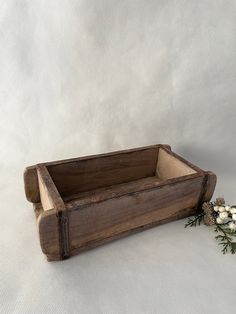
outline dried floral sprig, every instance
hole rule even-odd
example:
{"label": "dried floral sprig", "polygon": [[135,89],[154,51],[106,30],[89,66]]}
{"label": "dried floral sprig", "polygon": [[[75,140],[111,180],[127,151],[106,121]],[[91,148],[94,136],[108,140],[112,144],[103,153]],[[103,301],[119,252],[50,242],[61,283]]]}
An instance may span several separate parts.
{"label": "dried floral sprig", "polygon": [[225,254],[229,251],[232,253],[230,254],[235,254],[236,252],[236,242],[233,242],[233,241],[232,237],[236,237],[236,231],[232,231],[232,230],[228,228],[224,228],[220,225],[217,224],[214,231],[217,233],[219,232],[223,233],[216,236],[215,237],[216,240],[221,241],[217,244],[223,246],[222,250],[223,254]]}
{"label": "dried floral sprig", "polygon": [[203,212],[199,214],[194,216],[193,218],[188,218],[188,220],[186,224],[185,223],[185,228],[188,227],[196,227],[196,226],[201,224],[203,220],[203,218],[205,214],[204,212]]}
{"label": "dried floral sprig", "polygon": [[214,231],[219,234],[214,238],[221,242],[217,243],[222,246],[222,251],[224,255],[228,252],[235,254],[236,252],[236,243],[233,238],[236,237],[236,205],[231,206],[225,204],[225,199],[221,197],[217,198],[215,202],[206,202],[202,204],[202,212],[196,215],[192,218],[188,218],[187,224],[186,222],[185,227],[195,227],[203,222],[205,225],[210,226],[214,225],[215,227]]}

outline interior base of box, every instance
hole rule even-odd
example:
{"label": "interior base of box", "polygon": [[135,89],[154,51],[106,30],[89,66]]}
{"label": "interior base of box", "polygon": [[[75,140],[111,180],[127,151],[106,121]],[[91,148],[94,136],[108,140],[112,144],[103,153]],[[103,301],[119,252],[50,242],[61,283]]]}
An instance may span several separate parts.
{"label": "interior base of box", "polygon": [[148,177],[123,183],[110,186],[79,193],[63,198],[63,200],[68,210],[78,207],[98,202],[103,201],[110,198],[119,197],[123,195],[133,193],[152,188],[158,185],[163,180],[157,176]]}

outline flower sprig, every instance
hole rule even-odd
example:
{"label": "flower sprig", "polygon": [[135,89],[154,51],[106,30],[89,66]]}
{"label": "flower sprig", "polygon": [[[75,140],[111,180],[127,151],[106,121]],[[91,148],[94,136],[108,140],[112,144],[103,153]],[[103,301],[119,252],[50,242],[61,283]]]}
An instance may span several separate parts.
{"label": "flower sprig", "polygon": [[188,218],[188,220],[186,224],[185,223],[185,228],[188,227],[196,227],[196,226],[201,224],[203,220],[204,214],[205,216],[204,212],[203,212],[199,214],[194,216],[193,218]]}
{"label": "flower sprig", "polygon": [[216,240],[221,241],[217,244],[222,245],[222,250],[223,254],[225,254],[229,251],[233,254],[235,254],[236,252],[236,242],[233,242],[233,241],[232,237],[236,237],[236,232],[231,229],[226,228],[222,228],[222,226],[217,224],[214,231],[217,233],[219,232],[223,233],[216,236],[215,237]]}
{"label": "flower sprig", "polygon": [[203,211],[191,218],[190,217],[185,225],[185,229],[187,227],[195,227],[203,222],[206,226],[215,226],[214,232],[218,233],[215,239],[220,242],[218,244],[222,246],[222,253],[225,254],[228,252],[235,254],[236,252],[236,238],[234,242],[234,237],[236,237],[236,205],[231,206],[225,204],[225,200],[222,198],[217,198],[215,202],[207,202],[203,203],[202,208]]}

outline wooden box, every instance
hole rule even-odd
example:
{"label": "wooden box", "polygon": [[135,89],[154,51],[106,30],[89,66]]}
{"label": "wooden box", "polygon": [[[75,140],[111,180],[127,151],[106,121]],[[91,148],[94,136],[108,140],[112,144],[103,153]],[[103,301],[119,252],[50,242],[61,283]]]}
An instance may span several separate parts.
{"label": "wooden box", "polygon": [[193,165],[171,151],[169,145],[154,145],[146,147],[78,158],[60,161],[44,163],[26,168],[24,175],[26,198],[34,204],[38,226],[41,246],[49,261],[65,259],[81,251],[146,228],[178,219],[191,215],[198,211],[203,201],[209,201],[213,194],[216,182],[216,176],[212,172],[204,171]]}

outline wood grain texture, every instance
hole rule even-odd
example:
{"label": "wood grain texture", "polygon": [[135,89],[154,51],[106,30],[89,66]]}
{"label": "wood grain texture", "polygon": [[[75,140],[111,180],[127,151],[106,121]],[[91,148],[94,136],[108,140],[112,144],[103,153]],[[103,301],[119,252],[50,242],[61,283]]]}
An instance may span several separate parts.
{"label": "wood grain texture", "polygon": [[209,171],[204,172],[207,174],[207,181],[205,195],[204,193],[203,200],[205,202],[210,201],[213,195],[217,181],[217,177],[216,176],[213,172]]}
{"label": "wood grain texture", "polygon": [[143,190],[149,189],[159,185],[162,180],[154,175],[150,177],[144,178],[125,183],[110,186],[92,190],[93,191],[88,191],[82,192],[78,194],[72,195],[70,197],[64,198],[65,204],[68,210],[72,210],[77,207],[89,204],[100,202],[106,200],[110,198],[115,198],[120,197],[127,194],[137,192]]}
{"label": "wood grain texture", "polygon": [[196,170],[195,170],[187,164],[174,156],[168,151],[161,148],[159,150],[158,156],[158,160],[156,170],[156,174],[163,179],[169,179],[178,177],[190,174],[196,173]]}
{"label": "wood grain texture", "polygon": [[59,260],[63,259],[62,258],[61,251],[61,245],[60,230],[59,226],[58,221],[57,211],[54,209],[48,211],[44,211],[41,207],[41,211],[38,210],[37,221],[40,242],[41,248],[43,252],[47,257],[48,261]]}
{"label": "wood grain texture", "polygon": [[158,147],[160,147],[162,149],[168,154],[174,157],[178,160],[182,162],[197,172],[202,173],[203,175],[204,171],[202,169],[197,166],[193,164],[189,161],[184,158],[171,150],[169,146],[168,148],[168,145],[160,145],[162,144],[158,145]]}
{"label": "wood grain texture", "polygon": [[94,239],[84,243],[84,244],[78,247],[74,248],[71,252],[71,256],[77,255],[78,254],[82,252],[110,242],[142,231],[158,226],[162,224],[168,223],[176,220],[181,219],[194,215],[196,209],[192,208],[187,208],[185,209],[181,209],[179,210],[171,216],[166,218],[155,220],[140,226],[132,228],[129,228],[128,230],[110,235],[108,237],[104,237],[99,239]]}
{"label": "wood grain texture", "polygon": [[57,211],[61,211],[65,210],[65,206],[63,201],[51,177],[45,165],[38,165],[36,166],[37,172],[38,180],[40,195],[40,199],[44,210],[56,209]]}
{"label": "wood grain texture", "polygon": [[[156,150],[160,147],[167,150],[171,150],[170,146],[166,144],[155,144],[157,145],[153,145],[142,147],[129,149],[100,154],[86,156],[73,158],[42,163],[39,165],[43,165],[47,167],[49,166],[53,166],[65,164],[69,164],[75,162],[79,162],[85,160],[90,160],[99,158],[104,157],[109,157],[118,155],[123,154],[127,154],[141,151],[151,149]],[[25,193],[27,200],[33,203],[37,203],[40,202],[40,195],[39,191],[37,173],[36,169],[36,165],[32,165],[34,166],[27,167],[25,170],[24,175]]]}
{"label": "wood grain texture", "polygon": [[27,167],[24,172],[24,183],[25,193],[26,197],[29,202],[36,203],[40,202],[40,195],[38,183],[38,179],[37,175],[36,166],[29,166],[31,167]]}
{"label": "wood grain texture", "polygon": [[171,151],[170,146],[160,144],[147,147],[72,159],[41,164],[32,167],[28,167],[25,173],[25,186],[27,199],[35,202],[35,211],[39,229],[40,241],[43,252],[47,255],[48,260],[60,260],[90,248],[147,228],[191,215],[198,209],[201,202],[210,200],[214,191],[217,177],[210,171],[205,172]]}
{"label": "wood grain texture", "polygon": [[203,180],[202,176],[181,182],[152,188],[138,192],[130,193],[121,197],[113,198],[93,204],[89,205],[80,206],[70,211],[70,224],[71,246],[72,250],[77,247],[85,245],[86,242],[106,237],[148,224],[152,222],[169,218],[177,213],[179,209],[188,208],[193,208],[197,205]]}
{"label": "wood grain texture", "polygon": [[65,197],[70,195],[103,187],[114,185],[139,179],[155,175],[158,152],[157,148],[151,148],[143,150],[135,151],[113,155],[104,156],[90,159],[75,161],[70,163],[48,166],[49,172],[62,196]]}
{"label": "wood grain texture", "polygon": [[[38,217],[39,223],[39,232],[41,235],[40,241],[43,246],[44,251],[47,251],[48,242],[52,241],[51,240],[51,231],[57,222],[57,229],[58,237],[56,238],[58,241],[57,245],[54,244],[54,251],[57,247],[57,252],[52,254],[55,255],[60,256],[60,260],[70,255],[69,225],[68,227],[69,222],[68,217],[67,210],[63,201],[45,165],[38,165],[36,168],[39,181],[40,198],[43,209],[42,215]],[[48,259],[52,258],[50,253],[47,253]],[[50,217],[52,216],[57,216],[54,218]],[[49,230],[46,229],[48,225]],[[49,236],[49,238],[46,237]]]}

